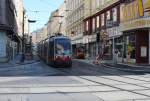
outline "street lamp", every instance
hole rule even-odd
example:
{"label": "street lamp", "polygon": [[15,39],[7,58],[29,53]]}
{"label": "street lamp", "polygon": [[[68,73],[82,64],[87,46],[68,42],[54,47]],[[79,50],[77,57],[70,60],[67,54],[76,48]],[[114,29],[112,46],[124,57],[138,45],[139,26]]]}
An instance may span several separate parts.
{"label": "street lamp", "polygon": [[36,23],[36,20],[28,20],[29,23]]}
{"label": "street lamp", "polygon": [[[29,53],[32,57],[32,35],[30,33],[30,23],[36,23],[36,20],[32,20],[28,19],[28,33],[27,38],[28,38],[26,43],[24,44],[26,44],[25,48],[25,54],[26,52],[27,51],[28,54]],[[29,50],[27,50],[26,49],[27,49]]]}
{"label": "street lamp", "polygon": [[61,17],[61,18],[65,16],[60,15],[56,15],[52,17]]}
{"label": "street lamp", "polygon": [[36,20],[32,20],[28,19],[28,34],[30,34],[30,28],[29,30],[30,26],[30,23],[36,23]]}

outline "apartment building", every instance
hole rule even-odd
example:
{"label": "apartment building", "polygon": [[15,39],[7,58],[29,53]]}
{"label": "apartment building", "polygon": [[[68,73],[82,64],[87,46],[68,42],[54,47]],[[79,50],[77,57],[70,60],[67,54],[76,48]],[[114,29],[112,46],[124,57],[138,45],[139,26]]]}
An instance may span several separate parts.
{"label": "apartment building", "polygon": [[84,29],[83,27],[84,11],[84,0],[66,0],[66,13],[67,11],[66,17],[67,15],[66,20],[66,30],[67,34],[71,39],[72,41],[73,51],[74,55],[76,52],[76,48],[77,48],[83,45],[83,33]]}
{"label": "apartment building", "polygon": [[[87,55],[88,53],[90,57],[95,57],[97,54],[105,52],[107,54],[105,54],[107,59],[113,59],[113,55],[115,51],[115,48],[116,47],[118,47],[118,51],[119,49],[122,53],[122,43],[117,43],[116,46],[115,45],[115,40],[121,42],[119,41],[123,39],[120,39],[120,37],[122,34],[120,31],[119,25],[120,21],[120,5],[121,1],[119,0],[91,0],[89,4],[91,4],[89,8],[90,8],[91,12],[89,12],[90,14],[85,13],[85,15],[89,15],[84,19],[84,42],[88,50]],[[118,37],[119,39],[117,39]]]}
{"label": "apartment building", "polygon": [[12,0],[0,0],[0,48],[1,46],[0,51],[0,62],[6,62],[13,58],[17,51],[17,43],[19,42],[18,33],[18,28],[16,18],[17,14],[16,9],[14,3],[14,1]]}
{"label": "apartment building", "polygon": [[124,61],[125,62],[133,63],[144,64],[150,64],[150,0],[124,0],[124,1],[122,4],[121,10],[122,14],[120,28],[121,26],[121,31],[123,32],[124,48],[123,47],[124,53],[124,57],[123,55]]}
{"label": "apartment building", "polygon": [[54,34],[59,32],[60,28],[60,16],[59,18],[60,14],[59,16],[59,10],[58,9],[52,12],[48,22],[47,25],[48,36],[50,36],[54,35]]}

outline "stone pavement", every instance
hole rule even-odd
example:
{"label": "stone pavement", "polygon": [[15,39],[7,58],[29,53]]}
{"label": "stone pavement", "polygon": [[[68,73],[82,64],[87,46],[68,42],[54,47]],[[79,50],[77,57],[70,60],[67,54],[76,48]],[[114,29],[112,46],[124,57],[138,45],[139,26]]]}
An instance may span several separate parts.
{"label": "stone pavement", "polygon": [[32,60],[25,60],[24,62],[20,62],[20,56],[18,56],[20,55],[16,56],[14,60],[12,60],[7,63],[0,63],[0,68],[7,67],[13,67],[21,65],[30,64],[36,62],[40,61],[39,60],[37,56],[34,56]]}
{"label": "stone pavement", "polygon": [[[37,66],[41,66],[42,67],[37,71],[41,71],[41,68],[46,68],[47,73],[52,74],[51,76],[43,76],[33,77],[29,76],[17,77],[0,77],[0,101],[54,101],[150,101],[150,75],[147,74],[143,75],[131,75],[127,73],[122,75],[119,75],[116,73],[121,71],[113,71],[106,68],[100,68],[98,69],[88,65],[89,67],[80,67],[81,63],[78,64],[80,65],[76,65],[71,68],[62,68],[58,69],[58,68],[47,67],[42,63],[35,63],[32,67],[35,72],[33,73],[37,73],[36,68],[40,68]],[[94,71],[99,73],[99,75],[94,75]],[[78,72],[78,75],[73,75],[74,72]],[[114,75],[106,74],[109,72],[113,74]],[[89,73],[92,73],[93,71],[93,75],[89,75]],[[56,74],[60,76],[53,76],[53,73],[54,75]],[[25,67],[26,70],[30,67]],[[82,73],[83,72],[87,75],[83,75]],[[25,73],[24,69],[22,72]],[[70,76],[72,73],[73,76]],[[21,68],[23,67],[18,67]]]}
{"label": "stone pavement", "polygon": [[104,66],[111,68],[115,68],[116,69],[125,71],[130,72],[143,73],[150,73],[150,66],[141,65],[131,64],[125,64],[121,63],[115,64],[109,63],[105,63]]}
{"label": "stone pavement", "polygon": [[[7,78],[0,78],[0,101],[42,101],[44,98],[44,101],[50,101],[48,100],[55,101],[150,101],[150,97],[147,96],[150,94],[150,90],[145,88],[147,85],[149,88],[148,84],[144,86],[143,87],[130,84],[123,83],[118,81],[109,80],[112,76],[104,78],[100,77],[83,76],[83,78],[96,81],[100,83],[104,83],[108,85],[100,84],[98,84],[94,82],[86,80],[73,76],[54,76],[50,77],[27,77]],[[134,81],[129,79],[130,83],[135,83],[141,85],[142,82]],[[112,78],[117,78],[117,76],[115,76]],[[120,90],[122,89],[127,89],[125,90]],[[144,85],[144,81],[143,84]]]}
{"label": "stone pavement", "polygon": [[[137,64],[132,64],[122,63],[118,63],[116,64],[112,62],[114,61],[110,60],[105,60],[101,61],[100,67],[102,65],[106,67],[111,68],[117,69],[123,71],[131,72],[142,73],[150,73],[150,65],[146,65],[142,64],[141,65]],[[93,65],[97,65],[92,62],[95,60],[91,59],[88,59],[82,60],[77,59],[75,60],[80,61]]]}

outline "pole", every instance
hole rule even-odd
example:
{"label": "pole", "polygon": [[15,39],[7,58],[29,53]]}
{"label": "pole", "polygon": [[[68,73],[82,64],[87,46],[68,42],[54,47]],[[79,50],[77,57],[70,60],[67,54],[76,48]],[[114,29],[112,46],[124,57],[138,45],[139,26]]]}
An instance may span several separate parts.
{"label": "pole", "polygon": [[113,38],[113,44],[112,42],[113,46],[113,62],[115,62],[115,47],[114,36]]}
{"label": "pole", "polygon": [[20,62],[24,62],[25,58],[24,51],[24,25],[25,15],[25,11],[23,11],[23,18],[22,31],[22,52],[21,56],[22,54]]}
{"label": "pole", "polygon": [[25,15],[25,10],[23,10],[23,18],[22,31],[22,53],[24,53],[24,27]]}

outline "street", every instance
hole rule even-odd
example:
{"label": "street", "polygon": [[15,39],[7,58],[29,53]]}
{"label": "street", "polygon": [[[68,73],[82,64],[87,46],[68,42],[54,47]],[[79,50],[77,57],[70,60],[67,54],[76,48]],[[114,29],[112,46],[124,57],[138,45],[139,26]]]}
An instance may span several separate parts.
{"label": "street", "polygon": [[47,65],[44,62],[40,61],[35,62],[31,64],[22,65],[14,67],[2,68],[0,68],[0,101],[40,101],[44,98],[45,101],[50,101],[48,100],[52,99],[52,101],[85,101],[150,101],[150,75],[145,73],[146,74],[139,74],[127,72],[120,71],[116,69],[109,68],[102,66],[97,66],[78,60],[74,60],[73,63],[73,67],[71,68],[54,68]]}
{"label": "street", "polygon": [[150,0],[0,0],[0,101],[150,101]]}

